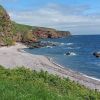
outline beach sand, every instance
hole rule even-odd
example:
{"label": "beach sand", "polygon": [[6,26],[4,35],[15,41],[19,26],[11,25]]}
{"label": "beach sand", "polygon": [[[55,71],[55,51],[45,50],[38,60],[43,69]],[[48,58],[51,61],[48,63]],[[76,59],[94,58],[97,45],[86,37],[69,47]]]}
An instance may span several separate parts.
{"label": "beach sand", "polygon": [[28,48],[26,46],[20,43],[18,43],[14,46],[8,47],[1,47],[0,50],[0,65],[4,66],[6,68],[12,68],[10,69],[17,67],[21,67],[23,66],[27,68],[31,68],[30,69],[39,71],[42,70],[47,71],[51,74],[60,75],[58,76],[63,77],[67,78],[67,77],[71,80],[77,82],[82,85],[83,85],[88,88],[93,89],[98,89],[96,90],[100,91],[100,80],[98,79],[93,78],[77,72],[71,70],[67,68],[65,68],[57,64],[50,58],[50,59],[44,56],[40,55],[35,55],[28,53],[23,50],[24,48]]}

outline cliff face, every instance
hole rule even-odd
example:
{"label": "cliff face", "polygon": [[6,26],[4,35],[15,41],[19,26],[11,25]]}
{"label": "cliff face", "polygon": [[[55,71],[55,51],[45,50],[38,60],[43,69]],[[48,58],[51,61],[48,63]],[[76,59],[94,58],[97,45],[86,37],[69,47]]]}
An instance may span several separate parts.
{"label": "cliff face", "polygon": [[67,36],[71,35],[69,31],[59,31],[55,29],[50,28],[46,28],[41,27],[37,28],[34,28],[36,29],[32,30],[33,35],[43,38],[58,38]]}
{"label": "cliff face", "polygon": [[[5,9],[1,6],[0,7],[0,45],[6,45],[6,41],[7,43],[9,41],[10,43],[12,32],[12,26],[10,18]],[[7,42],[7,40],[8,40],[8,41]]]}
{"label": "cliff face", "polygon": [[[55,29],[51,28],[39,27],[30,27],[26,30],[28,31],[22,32],[24,31],[20,32],[20,30],[17,32],[24,33],[20,35],[23,37],[19,38],[22,40],[20,41],[26,43],[31,42],[36,42],[39,40],[37,39],[46,38],[56,38],[65,37],[70,35],[72,34],[68,31],[59,31]],[[21,28],[22,26],[24,30],[25,28],[25,26],[21,25]],[[18,36],[18,33],[17,34]]]}
{"label": "cliff face", "polygon": [[57,31],[57,32],[61,38],[62,37],[70,36],[72,34],[68,31]]}
{"label": "cliff face", "polygon": [[10,17],[2,6],[0,6],[0,33],[9,34],[11,33],[12,26],[11,22]]}

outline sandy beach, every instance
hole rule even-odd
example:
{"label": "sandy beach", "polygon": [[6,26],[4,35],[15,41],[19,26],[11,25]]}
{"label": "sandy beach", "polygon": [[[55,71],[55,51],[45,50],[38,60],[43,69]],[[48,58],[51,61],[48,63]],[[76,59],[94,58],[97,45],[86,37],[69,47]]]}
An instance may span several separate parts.
{"label": "sandy beach", "polygon": [[42,70],[50,72],[48,73],[59,75],[61,77],[67,77],[65,78],[69,77],[70,79],[71,80],[79,83],[87,87],[88,88],[92,89],[96,89],[100,91],[100,80],[98,79],[94,79],[96,78],[89,77],[85,75],[71,70],[63,67],[55,63],[52,59],[48,59],[47,57],[40,55],[35,55],[28,53],[21,49],[26,48],[28,48],[25,45],[18,43],[14,46],[8,47],[1,47],[0,50],[0,65],[5,66],[3,67],[10,68],[21,67],[23,66],[27,68],[31,68],[30,69],[39,71]]}

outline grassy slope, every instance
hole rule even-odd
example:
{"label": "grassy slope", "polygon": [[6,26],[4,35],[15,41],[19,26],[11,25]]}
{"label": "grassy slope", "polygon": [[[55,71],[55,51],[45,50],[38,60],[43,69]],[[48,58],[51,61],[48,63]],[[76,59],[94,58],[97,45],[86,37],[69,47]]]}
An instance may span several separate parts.
{"label": "grassy slope", "polygon": [[80,86],[80,85],[70,81],[69,79],[62,79],[57,76],[51,75],[46,72],[40,71],[42,72],[37,73],[36,71],[32,71],[28,69],[22,68],[15,69],[11,70],[9,69],[5,69],[2,67],[0,67],[0,100],[100,100],[100,93],[96,92],[97,91],[92,91],[88,89],[84,88],[86,87]]}
{"label": "grassy slope", "polygon": [[20,24],[13,22],[12,21],[13,27],[13,33],[15,34],[19,32],[21,33],[25,33],[26,31],[26,33],[30,30],[34,28],[34,27],[27,25]]}

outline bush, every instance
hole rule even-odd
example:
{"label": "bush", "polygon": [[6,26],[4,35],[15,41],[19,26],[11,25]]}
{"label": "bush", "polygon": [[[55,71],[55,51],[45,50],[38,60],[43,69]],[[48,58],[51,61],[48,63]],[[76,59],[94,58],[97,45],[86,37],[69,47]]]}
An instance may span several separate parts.
{"label": "bush", "polygon": [[3,41],[6,46],[10,46],[14,44],[14,42],[12,38],[10,37],[5,36],[4,38],[3,36]]}
{"label": "bush", "polygon": [[31,41],[33,39],[33,35],[32,32],[28,32],[24,34],[23,33],[22,40],[25,41]]}

